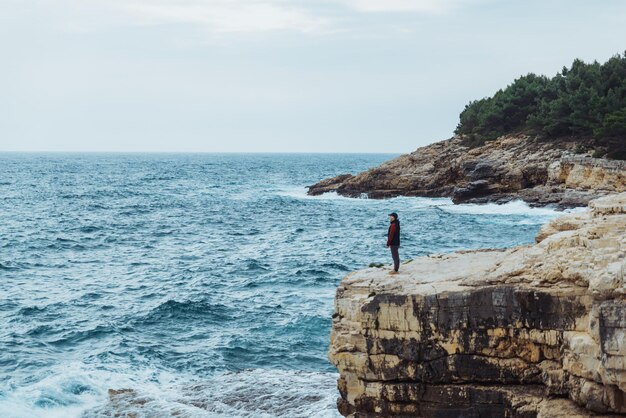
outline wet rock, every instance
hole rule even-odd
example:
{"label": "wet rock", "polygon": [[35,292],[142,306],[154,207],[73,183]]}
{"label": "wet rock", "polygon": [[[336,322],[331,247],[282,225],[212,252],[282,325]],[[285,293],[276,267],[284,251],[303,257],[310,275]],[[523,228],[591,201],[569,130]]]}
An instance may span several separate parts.
{"label": "wet rock", "polygon": [[329,192],[336,191],[339,186],[349,179],[354,176],[350,174],[343,174],[338,176],[321,181],[312,186],[308,186],[308,195],[320,195]]}
{"label": "wet rock", "polygon": [[458,203],[467,201],[481,197],[486,196],[493,194],[493,191],[490,187],[489,180],[477,180],[470,183],[463,187],[458,187],[454,189],[453,194],[453,202]]}

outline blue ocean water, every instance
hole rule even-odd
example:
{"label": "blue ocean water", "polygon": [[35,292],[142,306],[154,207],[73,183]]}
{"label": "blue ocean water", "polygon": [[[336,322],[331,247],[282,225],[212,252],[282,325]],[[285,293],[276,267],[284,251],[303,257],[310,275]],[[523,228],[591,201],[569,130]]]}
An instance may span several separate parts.
{"label": "blue ocean water", "polygon": [[[512,246],[532,242],[540,225],[558,213],[548,209],[531,209],[519,201],[503,205],[452,205],[448,199],[396,198],[388,200],[348,199],[331,194],[308,198],[303,187],[328,176],[364,170],[389,159],[391,155],[253,154],[0,154],[0,417],[111,417],[134,411],[141,417],[181,416],[200,417],[336,417],[336,372],[326,359],[335,287],[346,272],[377,262],[391,261],[384,244],[388,212],[397,211],[402,221],[402,258],[469,248]],[[133,389],[130,401],[110,401],[107,389]]]}

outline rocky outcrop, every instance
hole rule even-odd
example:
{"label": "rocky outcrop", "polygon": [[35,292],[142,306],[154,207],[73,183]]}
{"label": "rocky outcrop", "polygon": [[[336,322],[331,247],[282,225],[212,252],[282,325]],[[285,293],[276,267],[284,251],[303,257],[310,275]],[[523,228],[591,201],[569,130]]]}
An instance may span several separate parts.
{"label": "rocky outcrop", "polygon": [[368,171],[356,175],[346,174],[322,181],[309,187],[309,194],[316,195],[332,191],[344,196],[359,197],[365,194],[371,198],[383,198],[397,196],[451,197],[455,203],[468,202],[472,203],[499,202],[522,199],[532,205],[553,204],[562,207],[585,206],[591,199],[613,193],[626,191],[626,162],[576,156],[572,153],[578,144],[571,141],[543,141],[521,135],[503,137],[472,149],[464,145],[462,138],[457,137],[420,148],[412,153],[400,156]]}
{"label": "rocky outcrop", "polygon": [[544,226],[538,235],[536,244],[503,250],[469,251],[422,257],[402,266],[400,275],[389,276],[386,269],[372,268],[348,274],[337,289],[329,355],[330,360],[340,371],[338,409],[345,416],[358,417],[560,417],[623,416],[626,411],[626,192],[592,201],[587,212],[562,216]]}

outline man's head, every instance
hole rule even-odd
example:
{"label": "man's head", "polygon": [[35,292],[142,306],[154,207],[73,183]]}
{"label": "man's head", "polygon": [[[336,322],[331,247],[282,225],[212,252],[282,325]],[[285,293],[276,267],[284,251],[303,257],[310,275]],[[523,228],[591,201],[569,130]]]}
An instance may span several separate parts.
{"label": "man's head", "polygon": [[392,222],[393,222],[398,219],[398,217],[397,213],[393,212],[388,215],[389,217],[389,221]]}

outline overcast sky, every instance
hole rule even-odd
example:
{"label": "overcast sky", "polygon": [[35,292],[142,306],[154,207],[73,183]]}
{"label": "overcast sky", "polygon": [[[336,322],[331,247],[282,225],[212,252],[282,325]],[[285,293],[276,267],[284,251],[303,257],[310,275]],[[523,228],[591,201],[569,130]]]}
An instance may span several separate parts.
{"label": "overcast sky", "polygon": [[458,115],[468,101],[493,94],[519,76],[531,72],[553,75],[575,58],[603,61],[626,49],[626,0],[123,0],[0,0],[0,150],[63,151],[409,152],[419,146],[450,137],[458,121]]}

